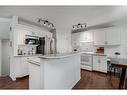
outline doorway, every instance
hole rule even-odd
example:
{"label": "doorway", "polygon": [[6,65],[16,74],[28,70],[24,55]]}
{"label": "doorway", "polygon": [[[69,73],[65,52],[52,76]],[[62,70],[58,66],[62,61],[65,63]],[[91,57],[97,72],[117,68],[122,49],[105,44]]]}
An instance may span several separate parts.
{"label": "doorway", "polygon": [[10,48],[9,43],[10,45],[10,40],[6,39],[7,40],[1,40],[1,47],[2,53],[1,51],[2,54],[1,55],[2,59],[1,57],[1,62],[2,64],[1,65],[2,69],[1,67],[1,72],[2,76],[8,76],[10,73]]}

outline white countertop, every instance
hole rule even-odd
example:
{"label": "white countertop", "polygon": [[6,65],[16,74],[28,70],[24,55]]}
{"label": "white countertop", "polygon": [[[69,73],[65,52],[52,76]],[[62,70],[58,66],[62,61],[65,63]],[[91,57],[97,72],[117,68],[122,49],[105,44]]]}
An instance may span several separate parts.
{"label": "white countertop", "polygon": [[93,52],[89,52],[82,51],[78,52],[73,52],[69,53],[57,54],[50,54],[42,56],[39,56],[39,58],[45,58],[43,59],[54,58],[61,58],[68,57],[80,54],[84,54],[82,53],[87,54],[88,54],[96,56],[107,56],[104,54],[98,54]]}
{"label": "white countertop", "polygon": [[81,51],[82,54],[85,54],[97,56],[108,56],[105,54],[97,53],[91,52]]}
{"label": "white countertop", "polygon": [[14,57],[31,57],[38,56],[42,56],[42,54],[35,54],[31,55],[18,55]]}
{"label": "white countertop", "polygon": [[73,56],[81,54],[81,52],[71,52],[73,53],[69,53],[57,54],[50,54],[42,56],[39,56],[39,58],[47,59],[51,58],[55,59],[53,58],[63,58]]}

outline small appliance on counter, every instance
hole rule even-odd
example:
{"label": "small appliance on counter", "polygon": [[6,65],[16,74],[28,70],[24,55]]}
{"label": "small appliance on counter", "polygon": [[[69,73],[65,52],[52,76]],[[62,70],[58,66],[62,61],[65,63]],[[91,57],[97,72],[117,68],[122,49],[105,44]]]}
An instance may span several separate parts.
{"label": "small appliance on counter", "polygon": [[96,53],[99,54],[104,54],[104,47],[99,47],[96,49]]}
{"label": "small appliance on counter", "polygon": [[22,49],[18,49],[18,55],[22,55],[23,54]]}

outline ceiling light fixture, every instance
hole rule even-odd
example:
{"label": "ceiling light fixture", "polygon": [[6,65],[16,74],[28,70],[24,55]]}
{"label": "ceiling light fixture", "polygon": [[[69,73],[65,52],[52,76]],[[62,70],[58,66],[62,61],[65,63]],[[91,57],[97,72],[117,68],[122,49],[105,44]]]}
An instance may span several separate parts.
{"label": "ceiling light fixture", "polygon": [[83,29],[86,28],[87,24],[85,23],[81,24],[81,23],[76,24],[78,25],[73,25],[72,27],[72,31],[73,30]]}
{"label": "ceiling light fixture", "polygon": [[37,22],[42,25],[46,27],[51,29],[55,29],[54,24],[48,21],[49,20],[44,20],[39,18]]}

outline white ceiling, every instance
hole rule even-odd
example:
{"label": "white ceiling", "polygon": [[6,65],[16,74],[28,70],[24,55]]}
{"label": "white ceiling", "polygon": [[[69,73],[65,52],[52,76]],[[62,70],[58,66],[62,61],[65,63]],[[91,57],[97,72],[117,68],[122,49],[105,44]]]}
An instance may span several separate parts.
{"label": "white ceiling", "polygon": [[120,19],[122,20],[123,18],[126,19],[127,13],[127,6],[0,6],[0,16],[11,16],[16,15],[28,20],[32,21],[37,22],[37,18],[47,19],[51,22],[56,26],[56,31],[58,28],[59,32],[61,28],[61,30],[67,30],[65,29],[71,30],[72,26],[72,25],[80,23],[87,23],[88,26],[92,26],[94,25],[101,24],[112,21],[120,21]]}

